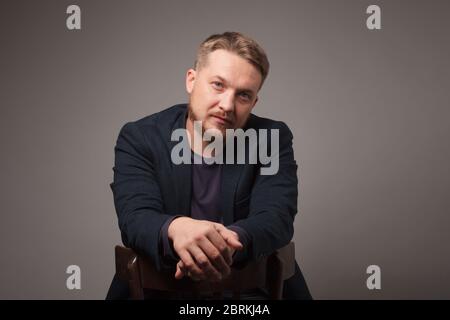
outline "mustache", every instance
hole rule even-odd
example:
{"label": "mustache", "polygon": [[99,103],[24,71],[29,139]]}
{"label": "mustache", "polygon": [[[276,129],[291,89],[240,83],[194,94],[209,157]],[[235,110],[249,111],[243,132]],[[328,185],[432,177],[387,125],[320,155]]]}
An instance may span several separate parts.
{"label": "mustache", "polygon": [[232,124],[234,123],[234,117],[229,115],[228,115],[218,112],[219,113],[214,113],[209,115],[220,118],[229,123]]}

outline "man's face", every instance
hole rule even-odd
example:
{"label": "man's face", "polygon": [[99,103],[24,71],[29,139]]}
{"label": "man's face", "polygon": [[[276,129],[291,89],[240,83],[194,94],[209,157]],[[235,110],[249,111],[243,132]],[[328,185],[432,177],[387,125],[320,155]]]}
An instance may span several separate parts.
{"label": "man's face", "polygon": [[225,130],[241,128],[245,125],[251,111],[257,101],[257,93],[261,85],[262,77],[259,71],[251,64],[244,59],[235,54],[225,50],[220,49],[214,51],[208,55],[206,63],[198,70],[189,69],[186,78],[186,88],[190,96],[189,101],[189,117],[188,121],[202,121],[203,130],[214,129],[219,130],[225,137]]}

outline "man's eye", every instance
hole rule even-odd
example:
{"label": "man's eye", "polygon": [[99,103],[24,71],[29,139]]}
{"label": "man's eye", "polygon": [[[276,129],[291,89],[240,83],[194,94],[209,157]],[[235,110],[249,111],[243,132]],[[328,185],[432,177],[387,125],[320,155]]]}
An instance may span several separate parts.
{"label": "man's eye", "polygon": [[220,82],[213,82],[213,86],[217,89],[221,89],[223,88],[223,84]]}
{"label": "man's eye", "polygon": [[245,100],[251,100],[251,98],[249,94],[245,93],[241,93],[240,95],[242,99],[243,98]]}

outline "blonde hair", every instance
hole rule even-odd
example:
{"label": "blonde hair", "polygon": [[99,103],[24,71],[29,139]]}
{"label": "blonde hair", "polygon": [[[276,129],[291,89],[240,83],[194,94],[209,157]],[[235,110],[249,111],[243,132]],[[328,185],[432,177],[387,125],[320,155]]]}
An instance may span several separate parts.
{"label": "blonde hair", "polygon": [[260,87],[261,87],[269,72],[269,61],[264,51],[256,41],[238,32],[225,32],[222,34],[216,34],[209,36],[206,40],[202,42],[198,49],[195,64],[195,69],[199,69],[207,65],[208,54],[219,49],[223,49],[236,54],[251,63],[261,73],[262,79]]}

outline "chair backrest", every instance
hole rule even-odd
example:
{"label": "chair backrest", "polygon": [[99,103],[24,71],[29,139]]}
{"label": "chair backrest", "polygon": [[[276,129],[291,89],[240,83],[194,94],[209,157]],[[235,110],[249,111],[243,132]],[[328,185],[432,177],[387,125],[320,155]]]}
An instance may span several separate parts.
{"label": "chair backrest", "polygon": [[180,280],[175,280],[173,272],[165,271],[158,271],[147,257],[137,254],[131,249],[120,246],[116,246],[115,250],[116,262],[116,273],[119,278],[124,281],[128,281],[132,299],[144,299],[144,289],[150,289],[173,292],[186,292],[193,293],[199,296],[209,294],[216,298],[221,298],[223,291],[231,291],[235,299],[240,299],[240,293],[246,290],[258,288],[266,288],[271,299],[281,299],[284,280],[294,275],[295,267],[295,248],[293,242],[271,254],[271,255],[249,263],[243,269],[238,269],[232,268],[230,275],[226,278],[219,282],[197,281],[193,281],[187,277]]}

